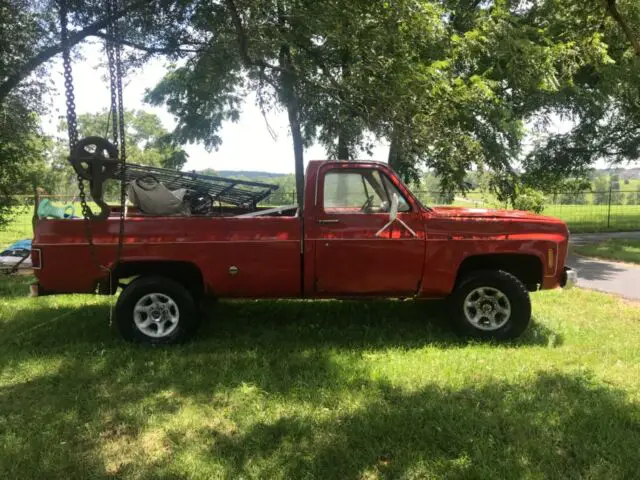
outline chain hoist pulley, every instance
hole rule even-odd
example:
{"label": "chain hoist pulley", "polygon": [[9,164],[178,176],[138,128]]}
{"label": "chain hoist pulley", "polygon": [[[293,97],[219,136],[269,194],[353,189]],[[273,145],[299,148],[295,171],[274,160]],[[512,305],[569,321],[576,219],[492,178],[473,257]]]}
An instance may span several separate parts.
{"label": "chain hoist pulley", "polygon": [[[67,112],[67,121],[70,151],[69,160],[77,175],[79,194],[84,220],[87,240],[95,263],[99,265],[95,249],[91,227],[91,220],[104,220],[109,217],[110,209],[104,199],[104,182],[119,175],[121,183],[120,188],[120,225],[115,266],[119,262],[123,245],[126,192],[125,178],[126,170],[126,149],[122,78],[123,74],[119,36],[119,28],[116,15],[119,0],[107,0],[107,14],[110,20],[107,26],[107,38],[106,47],[109,69],[111,101],[110,112],[112,127],[113,143],[102,137],[92,136],[78,140],[77,121],[67,20],[67,0],[60,0],[61,41],[63,54],[64,80]],[[93,212],[87,202],[84,183],[85,179],[89,181],[91,197],[100,209],[98,213]]]}

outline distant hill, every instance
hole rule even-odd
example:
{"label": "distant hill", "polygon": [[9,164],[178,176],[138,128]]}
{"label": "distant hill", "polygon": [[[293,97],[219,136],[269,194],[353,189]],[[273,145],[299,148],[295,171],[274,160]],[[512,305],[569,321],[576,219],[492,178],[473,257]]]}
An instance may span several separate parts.
{"label": "distant hill", "polygon": [[618,168],[598,169],[597,172],[598,174],[603,175],[618,174],[621,179],[640,179],[640,167],[634,167],[630,168]]}
{"label": "distant hill", "polygon": [[241,177],[251,179],[255,179],[259,178],[263,179],[284,177],[290,175],[290,174],[268,172],[258,171],[237,171],[223,170],[217,172],[217,175],[223,177]]}

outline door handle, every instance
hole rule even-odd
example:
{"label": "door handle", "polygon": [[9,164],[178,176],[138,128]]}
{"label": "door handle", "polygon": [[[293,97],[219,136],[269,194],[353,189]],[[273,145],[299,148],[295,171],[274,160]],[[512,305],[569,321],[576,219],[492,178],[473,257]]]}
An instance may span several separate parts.
{"label": "door handle", "polygon": [[318,218],[317,223],[322,224],[332,224],[337,223],[340,221],[337,219],[319,219]]}

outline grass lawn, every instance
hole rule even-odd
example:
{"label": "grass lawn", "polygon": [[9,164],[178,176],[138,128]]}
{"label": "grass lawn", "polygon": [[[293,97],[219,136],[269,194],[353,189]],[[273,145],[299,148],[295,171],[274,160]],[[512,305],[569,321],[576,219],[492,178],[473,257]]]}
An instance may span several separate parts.
{"label": "grass lawn", "polygon": [[288,478],[356,479],[403,478],[637,478],[640,465],[640,307],[607,295],[580,290],[543,292],[533,295],[535,325],[515,344],[499,345],[460,342],[448,332],[441,305],[407,301],[345,302],[265,301],[221,302],[210,314],[195,342],[175,348],[147,348],[123,343],[109,326],[109,299],[90,296],[24,297],[30,278],[0,278],[0,478]]}
{"label": "grass lawn", "polygon": [[587,256],[626,262],[640,264],[640,240],[624,239],[610,239],[603,242],[583,245],[575,247],[574,251],[579,254]]}
{"label": "grass lawn", "polygon": [[608,205],[547,205],[542,213],[545,215],[556,217],[565,221],[573,233],[583,232],[640,230],[640,205],[611,205],[610,215]]}
{"label": "grass lawn", "polygon": [[32,225],[32,210],[21,209],[10,221],[6,227],[0,227],[0,251],[17,240],[28,239],[33,238]]}

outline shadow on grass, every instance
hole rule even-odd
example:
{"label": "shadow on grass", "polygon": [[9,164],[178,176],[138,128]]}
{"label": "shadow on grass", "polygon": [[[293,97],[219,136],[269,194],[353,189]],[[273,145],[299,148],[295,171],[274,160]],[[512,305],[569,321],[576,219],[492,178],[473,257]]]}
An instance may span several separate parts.
{"label": "shadow on grass", "polygon": [[[555,374],[540,374],[527,384],[497,382],[457,389],[433,384],[407,391],[393,387],[384,380],[373,380],[360,364],[336,363],[328,350],[287,352],[275,346],[270,351],[234,350],[205,354],[187,350],[178,352],[114,350],[88,356],[76,355],[67,358],[54,373],[0,388],[0,472],[3,478],[81,478],[109,476],[148,478],[186,478],[222,476],[229,478],[362,478],[420,476],[459,478],[635,478],[640,464],[636,446],[640,444],[640,407],[627,401],[623,393],[611,388],[605,389],[583,377]],[[181,410],[195,408],[203,412],[189,423],[177,426],[171,421]],[[149,439],[150,424],[155,418],[159,434]],[[351,403],[353,391],[363,393],[358,404]],[[206,474],[214,464],[223,475]],[[302,413],[292,406],[305,405]]]}
{"label": "shadow on grass", "polygon": [[34,282],[34,277],[30,275],[17,275],[15,274],[11,275],[0,273],[0,298],[8,299],[12,298],[27,297],[29,294],[29,285]]}
{"label": "shadow on grass", "polygon": [[[616,393],[596,390],[574,378],[555,377],[533,386],[502,383],[465,390],[448,390],[438,385],[407,393],[375,380],[362,362],[363,356],[390,348],[400,352],[425,346],[441,349],[460,348],[467,345],[449,332],[444,304],[436,302],[392,301],[223,301],[213,309],[194,343],[170,348],[146,348],[122,342],[108,323],[108,307],[101,305],[55,306],[35,298],[32,309],[19,312],[0,334],[0,375],[13,380],[0,389],[0,478],[81,478],[111,476],[193,478],[214,463],[226,476],[350,478],[360,476],[370,469],[394,477],[422,467],[438,477],[447,471],[478,474],[551,471],[543,464],[560,451],[537,440],[538,428],[543,441],[552,441],[558,420],[570,431],[560,433],[557,442],[573,441],[586,430],[600,428],[597,444],[614,437],[608,448],[624,458],[628,451],[617,444],[616,435],[624,433],[631,410]],[[560,468],[592,472],[598,466],[611,473],[613,462],[592,466],[591,447],[571,443]],[[517,345],[557,345],[561,341],[544,326],[535,323]],[[305,405],[313,417],[318,410],[327,414],[319,418],[282,413],[267,421],[257,413],[270,408],[291,411],[291,405]],[[202,413],[187,428],[171,426],[174,416],[195,405]],[[350,392],[363,392],[366,402],[354,411]],[[193,459],[186,465],[172,461],[182,455]],[[147,438],[155,428],[161,432],[156,443]],[[637,429],[626,433],[629,442],[636,441]],[[586,413],[576,425],[575,412]],[[517,465],[526,452],[529,463]],[[577,449],[580,459],[572,461],[573,449]],[[151,419],[161,419],[150,428]],[[200,477],[220,476],[215,472]]]}
{"label": "shadow on grass", "polygon": [[570,376],[541,374],[533,384],[527,386],[498,383],[456,391],[431,386],[408,394],[382,383],[372,387],[374,394],[366,405],[355,412],[318,422],[310,422],[308,418],[285,417],[272,422],[258,422],[244,434],[224,434],[212,429],[199,431],[200,438],[209,443],[211,456],[225,459],[232,476],[250,475],[256,464],[273,466],[272,474],[288,478],[303,478],[317,473],[324,478],[362,478],[365,472],[397,478],[424,471],[438,478],[632,478],[640,465],[633,445],[640,443],[639,407],[626,402],[621,393],[596,387],[585,379]]}
{"label": "shadow on grass", "polygon": [[[270,301],[223,301],[205,310],[202,325],[193,342],[192,348],[208,352],[212,348],[237,348],[272,349],[274,345],[287,350],[318,347],[355,348],[385,348],[389,347],[414,348],[430,345],[444,348],[464,346],[469,342],[452,333],[445,301],[381,300],[359,301],[320,301],[274,300]],[[85,344],[89,347],[123,345],[114,326],[110,324],[110,308],[103,305],[51,306],[40,299],[34,299],[31,308],[18,312],[10,324],[0,329],[0,345],[36,346],[40,349],[63,352],[70,344]],[[543,346],[557,346],[562,344],[562,337],[538,322],[534,318],[528,330],[518,339],[502,346],[511,347],[538,345]]]}

